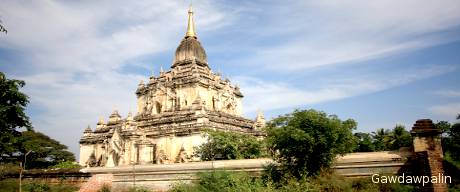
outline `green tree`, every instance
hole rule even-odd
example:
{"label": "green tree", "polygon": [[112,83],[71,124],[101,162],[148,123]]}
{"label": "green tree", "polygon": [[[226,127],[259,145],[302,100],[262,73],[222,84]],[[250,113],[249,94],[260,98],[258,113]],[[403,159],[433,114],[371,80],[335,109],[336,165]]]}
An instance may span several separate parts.
{"label": "green tree", "polygon": [[[449,127],[450,124],[441,121],[435,125],[439,127],[444,127],[445,133],[445,134],[442,139],[443,148],[444,152],[450,154],[451,158],[457,161],[460,161],[460,121],[458,121]],[[458,115],[456,120],[460,120],[460,115]]]}
{"label": "green tree", "polygon": [[23,131],[22,134],[21,141],[22,145],[18,152],[24,154],[31,150],[31,153],[27,157],[27,168],[44,168],[55,165],[61,162],[70,161],[75,161],[75,157],[73,153],[69,152],[66,146],[42,133],[34,131]]}
{"label": "green tree", "polygon": [[195,151],[196,154],[202,158],[200,159],[207,161],[217,159],[248,159],[261,157],[264,153],[262,141],[259,141],[255,136],[239,133],[207,130],[205,133],[207,136],[207,142],[197,147]]}
{"label": "green tree", "polygon": [[442,134],[441,135],[441,140],[442,144],[443,152],[446,153],[450,154],[451,144],[452,146],[452,140],[450,134],[449,135],[452,125],[452,124],[447,121],[440,121],[436,123],[435,122],[435,127],[440,130],[441,130]]}
{"label": "green tree", "polygon": [[12,157],[13,153],[17,152],[17,145],[21,135],[20,130],[21,128],[32,129],[29,119],[25,113],[25,108],[29,101],[27,96],[18,89],[22,88],[25,84],[24,81],[12,79],[7,79],[4,73],[0,72],[0,162],[4,162]]}
{"label": "green tree", "polygon": [[300,178],[309,175],[316,175],[321,169],[330,167],[337,155],[342,155],[353,150],[356,141],[353,135],[352,130],[356,129],[357,124],[354,120],[350,119],[343,121],[334,115],[328,115],[325,113],[311,109],[309,110],[295,110],[293,113],[280,116],[269,122],[267,128],[267,143],[269,150],[275,161],[280,162],[280,169],[290,175]]}
{"label": "green tree", "polygon": [[373,132],[372,133],[373,139],[374,139],[373,143],[376,151],[383,151],[388,149],[388,139],[389,131],[388,129],[380,128]]}
{"label": "green tree", "polygon": [[355,152],[370,152],[375,151],[375,148],[373,139],[371,134],[367,133],[357,132],[359,133],[355,133],[354,135],[357,141],[357,145],[354,151]]}
{"label": "green tree", "polygon": [[63,161],[75,161],[75,157],[71,152],[67,151],[67,147],[52,139],[42,133],[33,131],[32,126],[29,119],[25,113],[25,109],[28,103],[28,96],[19,90],[25,85],[24,81],[12,79],[7,79],[4,73],[0,72],[0,163],[13,163],[17,165],[17,162],[25,162],[25,154],[28,154],[27,159],[27,164],[28,168],[41,167],[45,167],[56,164]]}
{"label": "green tree", "polygon": [[438,129],[442,131],[443,135],[444,137],[445,135],[443,134],[447,134],[449,131],[452,125],[449,122],[445,121],[440,121],[436,123],[435,126]]}
{"label": "green tree", "polygon": [[[460,122],[456,122],[451,128],[449,132],[449,135],[451,139],[451,143],[449,151],[450,151],[454,160],[459,161],[460,161]],[[456,118],[460,120],[460,116]]]}
{"label": "green tree", "polygon": [[410,134],[405,128],[403,125],[396,125],[394,129],[388,134],[388,149],[386,150],[397,150],[401,148],[402,147],[410,147],[412,144],[412,138]]}

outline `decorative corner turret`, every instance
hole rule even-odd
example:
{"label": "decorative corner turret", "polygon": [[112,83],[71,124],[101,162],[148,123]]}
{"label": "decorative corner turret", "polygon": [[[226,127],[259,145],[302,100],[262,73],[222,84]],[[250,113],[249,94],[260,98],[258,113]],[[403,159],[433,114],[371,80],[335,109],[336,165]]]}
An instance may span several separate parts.
{"label": "decorative corner turret", "polygon": [[131,110],[128,114],[127,118],[125,119],[128,121],[134,121],[133,116]]}
{"label": "decorative corner turret", "polygon": [[86,129],[84,131],[83,135],[84,137],[89,136],[93,133],[93,132],[89,125],[88,125]]}
{"label": "decorative corner turret", "polygon": [[255,120],[254,124],[254,128],[259,130],[265,127],[266,122],[263,112],[260,110],[258,110],[258,113]]}
{"label": "decorative corner turret", "polygon": [[96,127],[96,130],[104,128],[106,125],[104,120],[103,117],[100,117]]}
{"label": "decorative corner turret", "polygon": [[117,122],[121,120],[121,116],[119,114],[117,110],[114,110],[110,116],[109,115],[108,125],[112,124],[116,124]]}

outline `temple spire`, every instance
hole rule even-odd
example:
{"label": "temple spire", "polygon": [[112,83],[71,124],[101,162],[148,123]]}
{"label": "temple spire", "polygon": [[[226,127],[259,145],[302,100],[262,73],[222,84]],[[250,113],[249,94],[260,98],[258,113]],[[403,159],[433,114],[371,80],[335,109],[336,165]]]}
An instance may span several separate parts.
{"label": "temple spire", "polygon": [[188,11],[188,22],[186,36],[184,37],[196,37],[195,27],[193,15],[193,10],[191,4],[190,7]]}

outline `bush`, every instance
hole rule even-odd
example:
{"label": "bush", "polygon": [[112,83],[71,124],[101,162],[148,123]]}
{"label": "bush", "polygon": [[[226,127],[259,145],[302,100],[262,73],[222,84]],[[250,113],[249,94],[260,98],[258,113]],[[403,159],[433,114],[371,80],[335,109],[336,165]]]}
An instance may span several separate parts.
{"label": "bush", "polygon": [[[73,192],[78,191],[79,188],[78,185],[70,184],[49,184],[42,182],[36,182],[23,181],[23,183],[22,188],[24,192],[39,192],[43,191],[50,192]],[[18,179],[3,179],[5,180],[0,180],[0,192],[8,192],[19,191],[19,184]]]}
{"label": "bush", "polygon": [[360,178],[354,179],[348,178],[328,172],[324,172],[318,175],[311,177],[306,177],[298,178],[290,176],[291,177],[283,177],[280,181],[276,182],[271,181],[252,176],[245,172],[214,171],[216,172],[200,173],[198,176],[198,181],[191,183],[192,184],[180,183],[176,184],[170,191],[175,192],[209,192],[213,191],[226,192],[295,192],[322,191],[337,192],[348,191],[377,192],[403,191],[404,192],[417,191],[412,185],[404,185],[396,183],[378,184],[373,183],[369,177],[365,178]]}
{"label": "bush", "polygon": [[217,131],[208,130],[204,132],[208,136],[207,142],[195,148],[195,152],[202,160],[206,161],[218,159],[250,159],[262,157],[265,153],[262,141],[259,141],[255,136],[240,133]]}
{"label": "bush", "polygon": [[111,192],[111,187],[108,185],[104,184],[101,189],[98,190],[98,192]]}
{"label": "bush", "polygon": [[316,187],[320,189],[320,191],[352,191],[353,187],[353,185],[352,181],[341,176],[331,173],[323,173],[314,179],[314,183]]}
{"label": "bush", "polygon": [[25,183],[23,187],[26,192],[48,192],[52,189],[51,188],[47,183],[36,182],[32,182],[30,183]]}
{"label": "bush", "polygon": [[18,191],[19,187],[18,188],[19,184],[17,179],[2,179],[4,180],[0,180],[0,192],[7,192]]}
{"label": "bush", "polygon": [[174,186],[170,191],[177,192],[212,192],[216,191],[223,192],[258,192],[267,191],[260,179],[252,177],[245,172],[239,172],[217,171],[211,172],[198,173],[199,181],[191,184],[180,183]]}
{"label": "bush", "polygon": [[129,188],[127,192],[149,192],[152,190],[146,189],[148,188],[138,187],[133,187]]}
{"label": "bush", "polygon": [[356,143],[355,138],[352,133],[352,129],[356,129],[356,122],[351,119],[343,121],[334,115],[327,115],[326,113],[313,110],[295,110],[293,113],[281,116],[270,121],[267,127],[267,143],[270,153],[276,162],[280,163],[280,169],[289,172],[286,174],[294,176],[300,179],[306,175],[310,176],[315,175],[325,168],[329,168],[336,156],[340,154],[344,154],[351,151]]}
{"label": "bush", "polygon": [[19,165],[8,163],[9,164],[4,164],[0,165],[0,179],[6,178],[9,175],[19,175],[20,169],[21,169]]}
{"label": "bush", "polygon": [[81,168],[81,166],[71,161],[64,161],[60,162],[52,167],[52,168],[67,169]]}
{"label": "bush", "polygon": [[312,182],[316,189],[320,191],[351,191],[374,192],[391,192],[395,191],[402,192],[406,192],[417,191],[414,187],[410,185],[405,185],[397,183],[373,183],[371,178],[367,177],[363,178],[348,178],[332,173],[323,173],[313,179]]}

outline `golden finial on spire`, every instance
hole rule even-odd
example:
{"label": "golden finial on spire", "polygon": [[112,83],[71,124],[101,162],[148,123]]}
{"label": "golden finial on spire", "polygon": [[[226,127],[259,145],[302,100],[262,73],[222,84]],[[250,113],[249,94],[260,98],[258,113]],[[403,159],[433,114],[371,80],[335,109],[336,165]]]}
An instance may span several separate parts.
{"label": "golden finial on spire", "polygon": [[187,28],[186,37],[196,37],[195,27],[193,15],[193,10],[191,4],[188,11],[188,23]]}

